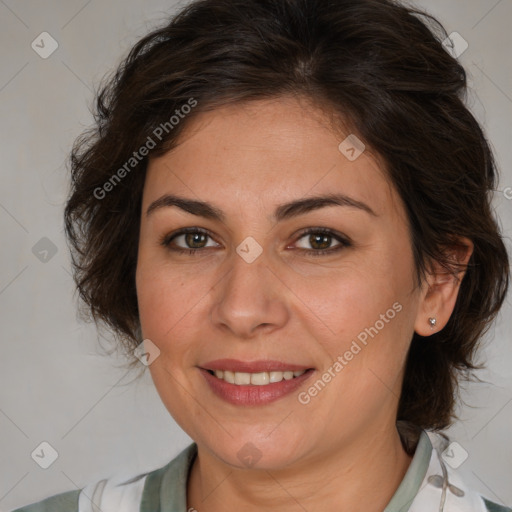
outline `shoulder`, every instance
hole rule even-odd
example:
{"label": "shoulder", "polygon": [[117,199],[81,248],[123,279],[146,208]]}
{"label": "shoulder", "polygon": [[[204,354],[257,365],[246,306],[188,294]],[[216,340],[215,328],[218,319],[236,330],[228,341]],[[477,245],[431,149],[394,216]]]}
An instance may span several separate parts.
{"label": "shoulder", "polygon": [[469,483],[468,474],[460,466],[465,459],[461,455],[463,448],[457,443],[452,443],[447,436],[429,432],[428,434],[433,448],[430,463],[422,483],[422,489],[420,493],[425,503],[434,504],[444,504],[444,511],[449,512],[512,512],[512,508],[497,503],[478,491]]}
{"label": "shoulder", "polygon": [[[186,488],[186,475],[196,452],[195,442],[186,448],[172,460],[164,466],[135,476],[121,473],[89,484],[82,488],[58,494],[32,504],[14,510],[11,512],[96,512],[100,510],[104,512],[134,512],[159,510],[162,489],[164,485],[167,499],[179,498],[180,503],[184,499],[183,495]],[[175,496],[168,496],[169,491]],[[161,484],[165,478],[165,484]]]}
{"label": "shoulder", "polygon": [[11,512],[96,512],[100,510],[107,512],[122,510],[126,512],[138,512],[146,480],[149,475],[159,474],[160,469],[128,479],[124,478],[120,475],[113,476],[87,485],[83,488],[58,494],[24,507],[17,509]]}
{"label": "shoulder", "polygon": [[512,512],[512,508],[506,507],[493,502],[489,500],[483,496],[480,497],[483,501],[486,508],[487,512]]}
{"label": "shoulder", "polygon": [[147,476],[157,474],[161,470],[156,470],[127,480],[122,478],[118,475],[89,484],[83,488],[58,494],[32,504],[17,509],[11,512],[96,512],[100,510],[107,512],[118,510],[126,512],[139,512],[139,507]]}
{"label": "shoulder", "polygon": [[33,504],[22,507],[15,510],[12,512],[71,512],[78,511],[78,505],[80,490],[74,490],[55,495]]}

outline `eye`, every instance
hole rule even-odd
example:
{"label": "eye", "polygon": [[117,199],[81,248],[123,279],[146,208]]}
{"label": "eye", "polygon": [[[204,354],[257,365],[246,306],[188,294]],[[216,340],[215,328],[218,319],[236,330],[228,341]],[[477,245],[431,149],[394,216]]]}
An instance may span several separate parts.
{"label": "eye", "polygon": [[[346,247],[351,246],[351,242],[345,237],[325,228],[310,228],[303,232],[298,240],[305,239],[305,244],[309,244],[314,249],[303,251],[307,255],[318,256],[337,252]],[[334,239],[339,242],[339,243],[333,247],[331,245]]]}
{"label": "eye", "polygon": [[[163,238],[160,243],[165,247],[174,252],[194,254],[197,251],[205,248],[218,246],[218,244],[206,245],[207,239],[211,237],[207,230],[199,228],[192,227],[190,228],[184,228],[178,231],[165,236]],[[179,243],[181,245],[172,245]]]}
{"label": "eye", "polygon": [[[208,245],[207,240],[212,238],[208,231],[200,228],[190,227],[192,228],[184,228],[168,235],[164,236],[160,243],[170,251],[178,253],[187,253],[191,255],[209,247],[217,247],[220,245],[215,243]],[[305,248],[303,252],[307,255],[318,256],[334,253],[352,245],[348,238],[336,233],[330,229],[322,228],[309,228],[301,233],[298,241],[304,239],[304,243],[309,244],[313,249],[309,249]],[[338,245],[332,246],[332,241],[337,241]]]}

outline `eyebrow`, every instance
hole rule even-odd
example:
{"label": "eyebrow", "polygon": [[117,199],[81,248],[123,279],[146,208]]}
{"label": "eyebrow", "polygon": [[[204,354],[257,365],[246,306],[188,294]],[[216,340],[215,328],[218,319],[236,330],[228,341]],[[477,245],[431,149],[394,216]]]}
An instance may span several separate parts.
{"label": "eyebrow", "polygon": [[[278,206],[275,210],[273,217],[276,221],[281,221],[319,209],[330,206],[342,206],[362,210],[373,216],[379,216],[366,204],[343,194],[327,194],[329,195],[312,196],[292,201]],[[222,222],[226,220],[223,212],[212,204],[205,201],[194,200],[169,194],[166,194],[151,203],[146,212],[146,216],[161,208],[168,207],[177,207],[190,214]]]}

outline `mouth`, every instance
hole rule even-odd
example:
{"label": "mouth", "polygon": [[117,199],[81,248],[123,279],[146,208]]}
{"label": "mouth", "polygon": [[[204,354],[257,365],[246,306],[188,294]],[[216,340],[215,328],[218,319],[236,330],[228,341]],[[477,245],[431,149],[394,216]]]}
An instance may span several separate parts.
{"label": "mouth", "polygon": [[249,362],[230,359],[223,359],[206,363],[199,368],[207,384],[213,393],[225,401],[235,405],[252,406],[265,405],[290,395],[310,379],[315,372],[315,368],[302,365],[297,365],[278,361],[264,360]]}
{"label": "mouth", "polygon": [[235,372],[227,370],[214,370],[206,369],[209,373],[219,379],[231,384],[239,386],[255,385],[256,386],[264,386],[275,383],[278,383],[284,380],[291,380],[299,377],[311,369],[299,370],[293,371],[289,370],[285,371],[277,371],[251,373],[247,372]]}

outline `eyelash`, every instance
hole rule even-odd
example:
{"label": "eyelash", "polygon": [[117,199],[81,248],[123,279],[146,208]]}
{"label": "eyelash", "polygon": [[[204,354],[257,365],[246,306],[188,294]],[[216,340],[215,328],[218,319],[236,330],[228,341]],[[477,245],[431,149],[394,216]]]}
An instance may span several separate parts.
{"label": "eyelash", "polygon": [[[327,235],[337,240],[340,244],[334,248],[318,250],[311,250],[303,249],[304,254],[315,257],[334,253],[344,248],[352,246],[352,244],[347,238],[342,236],[327,228],[309,228],[301,232],[297,239],[297,241],[309,234],[318,234]],[[164,236],[160,242],[160,244],[169,250],[182,254],[187,253],[192,256],[199,251],[206,249],[204,248],[192,249],[186,249],[178,247],[171,248],[170,245],[174,239],[183,234],[198,233],[204,234],[213,239],[208,231],[201,228],[190,227],[192,228],[184,228],[176,232]]]}

